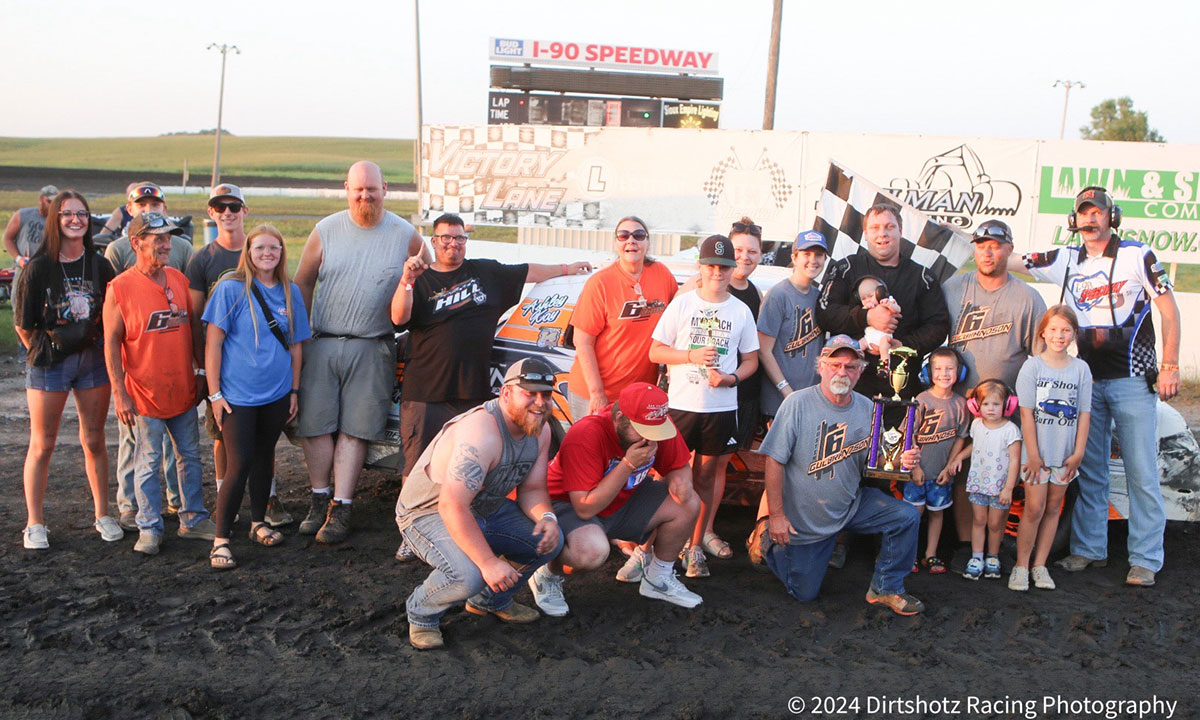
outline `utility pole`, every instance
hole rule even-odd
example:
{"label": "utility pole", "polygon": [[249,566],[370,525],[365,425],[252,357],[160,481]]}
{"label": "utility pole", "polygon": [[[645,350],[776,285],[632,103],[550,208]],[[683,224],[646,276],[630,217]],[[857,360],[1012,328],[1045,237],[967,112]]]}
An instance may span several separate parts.
{"label": "utility pole", "polygon": [[214,188],[220,183],[220,154],[222,134],[223,102],[226,61],[228,52],[232,51],[237,54],[241,54],[240,49],[234,45],[210,43],[206,50],[216,49],[222,54],[217,126],[216,133],[215,148],[211,184],[210,188]]}
{"label": "utility pole", "polygon": [[1061,80],[1056,80],[1053,87],[1063,86],[1065,89],[1064,103],[1061,122],[1059,140],[1064,139],[1067,110],[1069,99],[1069,94],[1072,87],[1085,88],[1085,83],[1081,81]]}
{"label": "utility pole", "polygon": [[416,85],[417,131],[414,146],[414,177],[418,200],[417,214],[421,215],[422,169],[422,136],[423,122],[422,89],[421,57],[419,23],[419,0],[414,0],[414,17]]}
{"label": "utility pole", "polygon": [[774,5],[768,59],[763,126],[764,131],[773,129],[776,100],[776,92],[779,58],[779,54],[783,0],[774,0]]}

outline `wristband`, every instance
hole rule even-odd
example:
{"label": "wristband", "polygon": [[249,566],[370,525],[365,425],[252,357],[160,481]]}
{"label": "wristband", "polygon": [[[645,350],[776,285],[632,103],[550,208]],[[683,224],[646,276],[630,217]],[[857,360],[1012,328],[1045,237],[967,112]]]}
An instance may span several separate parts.
{"label": "wristband", "polygon": [[411,283],[404,283],[405,290],[408,292],[412,292],[413,288],[413,284]]}
{"label": "wristband", "polygon": [[730,387],[735,387],[739,384],[740,380],[739,376],[736,375],[736,373],[732,373],[733,381]]}
{"label": "wristband", "polygon": [[631,472],[637,472],[637,467],[632,464],[626,457],[622,457],[622,462],[629,467]]}
{"label": "wristband", "polygon": [[206,372],[204,368],[200,368],[195,370],[194,371],[194,375],[197,376],[206,376]]}
{"label": "wristband", "polygon": [[565,264],[560,264],[561,272],[563,276],[565,276],[569,274],[569,270],[567,265]]}
{"label": "wristband", "polygon": [[781,391],[784,387],[789,385],[788,381],[785,378],[775,385],[776,389]]}
{"label": "wristband", "polygon": [[220,390],[210,395],[208,395],[208,399],[210,403],[223,399],[223,395]]}
{"label": "wristband", "polygon": [[298,396],[299,392],[299,388],[293,388],[289,390],[289,394]]}
{"label": "wristband", "polygon": [[541,519],[549,519],[553,521],[558,525],[558,520],[557,516],[554,512],[549,511],[542,513]]}
{"label": "wristband", "polygon": [[1161,365],[1161,371],[1165,372],[1168,371],[1178,371],[1180,366],[1176,363],[1170,363],[1162,362]]}

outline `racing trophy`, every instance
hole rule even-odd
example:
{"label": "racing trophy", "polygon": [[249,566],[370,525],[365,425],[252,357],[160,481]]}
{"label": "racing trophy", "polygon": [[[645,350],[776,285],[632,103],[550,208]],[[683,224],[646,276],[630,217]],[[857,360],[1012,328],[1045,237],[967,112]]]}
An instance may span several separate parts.
{"label": "racing trophy", "polygon": [[[866,476],[873,478],[897,481],[912,481],[912,470],[902,466],[900,457],[903,452],[913,447],[915,440],[915,419],[917,403],[911,400],[903,400],[898,393],[908,382],[907,361],[918,355],[914,349],[903,346],[890,350],[887,362],[891,368],[888,377],[895,394],[889,398],[881,394],[875,396],[872,400],[874,407]],[[893,407],[905,407],[903,431],[895,427],[884,429],[884,418],[886,410]]]}

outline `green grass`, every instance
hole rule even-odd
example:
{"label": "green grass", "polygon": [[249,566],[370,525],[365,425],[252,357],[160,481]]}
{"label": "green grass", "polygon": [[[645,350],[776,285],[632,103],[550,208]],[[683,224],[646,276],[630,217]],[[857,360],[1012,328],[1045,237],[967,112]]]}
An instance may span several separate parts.
{"label": "green grass", "polygon": [[[395,183],[413,182],[413,141],[396,139],[299,137],[235,137],[222,138],[221,163],[223,174],[271,177],[285,177],[342,180],[349,165],[358,160],[369,159],[381,164],[387,181]],[[54,168],[92,169],[133,172],[142,171],[181,173],[187,161],[193,184],[204,183],[211,172],[215,136],[161,136],[148,138],[0,138],[0,165]]]}
{"label": "green grass", "polygon": [[18,340],[14,326],[13,313],[10,299],[6,299],[0,302],[0,354],[6,355],[16,350]]}

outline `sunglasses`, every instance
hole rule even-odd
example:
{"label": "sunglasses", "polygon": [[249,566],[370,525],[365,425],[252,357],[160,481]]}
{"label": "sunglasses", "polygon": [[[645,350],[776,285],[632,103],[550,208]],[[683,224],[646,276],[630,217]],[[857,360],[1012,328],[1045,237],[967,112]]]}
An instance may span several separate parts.
{"label": "sunglasses", "polygon": [[241,212],[244,207],[243,203],[236,201],[231,201],[227,202],[213,202],[210,206],[220,214],[223,214],[226,210],[231,211],[236,214]]}
{"label": "sunglasses", "polygon": [[523,383],[521,382],[534,383],[553,384],[555,377],[554,375],[537,372],[525,372],[509,380],[508,383]]}
{"label": "sunglasses", "polygon": [[135,200],[147,198],[154,198],[165,201],[165,195],[161,189],[153,186],[140,186],[130,193],[130,199]]}
{"label": "sunglasses", "polygon": [[995,225],[984,228],[978,228],[974,233],[974,239],[994,239],[1008,242],[1012,242],[1010,233],[1002,227]]}
{"label": "sunglasses", "polygon": [[649,236],[647,232],[639,229],[634,231],[620,230],[615,233],[616,238],[620,240],[625,241],[631,238],[639,242],[645,241]]}
{"label": "sunglasses", "polygon": [[761,238],[762,231],[760,226],[755,224],[748,224],[740,222],[736,222],[731,225],[730,235],[739,233],[748,234]]}

